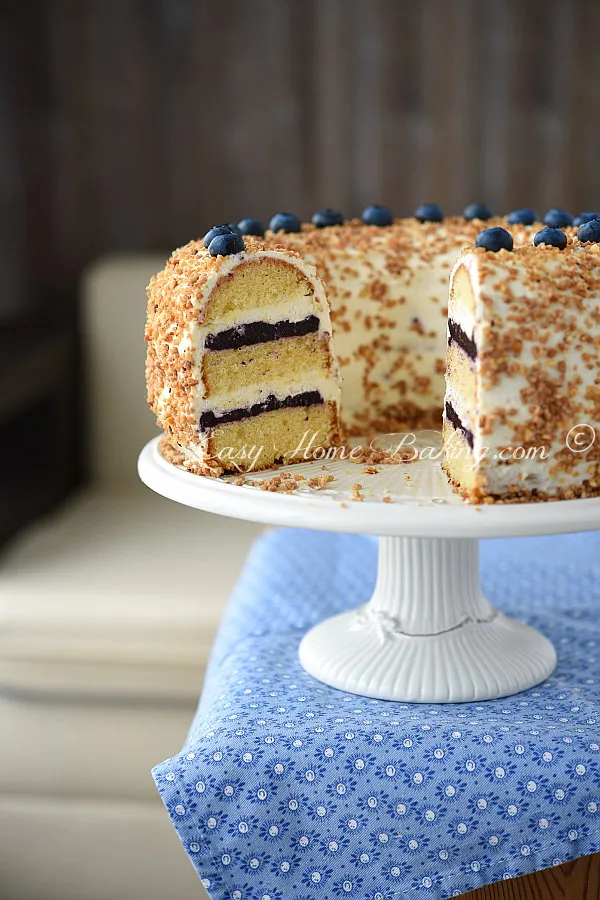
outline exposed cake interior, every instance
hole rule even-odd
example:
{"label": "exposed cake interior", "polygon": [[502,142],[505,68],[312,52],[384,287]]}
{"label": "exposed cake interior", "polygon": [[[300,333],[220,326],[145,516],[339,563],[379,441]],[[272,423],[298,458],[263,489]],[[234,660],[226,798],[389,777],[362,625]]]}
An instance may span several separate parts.
{"label": "exposed cake interior", "polygon": [[[331,326],[323,289],[313,270],[294,256],[263,250],[226,260],[205,283],[194,314],[179,345],[188,353],[195,381],[188,398],[195,435],[172,434],[179,448],[199,471],[209,459],[215,468],[243,471],[268,467],[280,460],[292,462],[299,458],[307,429],[317,433],[324,447],[339,442],[338,400],[339,384],[331,347]],[[168,410],[173,407],[172,397],[160,394],[169,403],[157,411],[169,428]],[[156,341],[153,348],[160,353],[161,343]]]}
{"label": "exposed cake interior", "polygon": [[258,470],[271,467],[278,462],[292,462],[302,460],[308,441],[314,434],[316,446],[328,447],[338,442],[337,415],[335,404],[324,402],[318,394],[312,404],[309,397],[304,397],[300,406],[286,406],[254,416],[249,416],[215,428],[211,436],[211,450],[226,469],[238,471]]}
{"label": "exposed cake interior", "polygon": [[459,266],[454,273],[451,281],[448,310],[448,323],[446,385],[443,415],[443,439],[445,451],[445,469],[451,480],[471,490],[474,485],[475,474],[473,465],[475,418],[478,407],[477,348],[475,337],[475,293],[471,274],[466,267]]}

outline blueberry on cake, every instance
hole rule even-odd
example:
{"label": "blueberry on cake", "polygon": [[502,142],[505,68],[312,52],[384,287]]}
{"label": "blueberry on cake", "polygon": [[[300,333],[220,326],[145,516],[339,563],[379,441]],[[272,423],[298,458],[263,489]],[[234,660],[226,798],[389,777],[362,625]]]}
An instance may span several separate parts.
{"label": "blueberry on cake", "polygon": [[[445,454],[444,467],[452,483],[472,502],[491,502],[496,499],[535,500],[589,496],[600,494],[600,449],[596,443],[600,405],[600,220],[591,220],[570,237],[555,224],[539,230],[530,245],[514,248],[511,234],[499,227],[484,230],[476,240],[476,248],[465,250],[456,261],[450,278],[446,388],[443,428]],[[563,215],[548,215],[546,221],[568,223]]]}
{"label": "blueberry on cake", "polygon": [[[293,463],[305,432],[316,433],[324,447],[339,443],[339,376],[332,351],[330,313],[323,286],[313,266],[289,249],[262,242],[259,237],[244,236],[227,226],[218,226],[207,233],[203,241],[194,241],[173,254],[162,272],[152,278],[148,289],[147,342],[147,381],[149,402],[174,452],[191,472],[219,475],[224,471],[244,471],[250,468],[268,468],[281,458]],[[256,220],[244,220],[246,236],[260,230]]]}

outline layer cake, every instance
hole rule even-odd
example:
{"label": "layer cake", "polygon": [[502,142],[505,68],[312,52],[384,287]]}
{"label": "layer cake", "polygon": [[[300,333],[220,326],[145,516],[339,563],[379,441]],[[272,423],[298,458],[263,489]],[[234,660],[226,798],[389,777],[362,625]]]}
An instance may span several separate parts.
{"label": "layer cake", "polygon": [[[599,244],[580,242],[567,214],[552,209],[545,220],[561,226],[543,230],[529,209],[495,219],[481,206],[460,217],[445,218],[430,204],[412,218],[395,220],[385,207],[369,207],[360,219],[346,221],[328,209],[304,224],[291,214],[277,214],[266,232],[255,219],[212,228],[202,241],[193,241],[176,251],[148,287],[148,399],[171,446],[171,457],[200,475],[244,471],[302,459],[305,444],[326,448],[339,444],[345,434],[369,434],[443,425],[446,473],[456,487],[470,501],[583,496],[600,492],[597,449],[579,455],[564,444],[571,428],[589,419],[594,436],[599,417],[598,300]],[[557,246],[534,246],[548,230],[558,235]],[[485,235],[500,235],[500,244],[475,247]]]}

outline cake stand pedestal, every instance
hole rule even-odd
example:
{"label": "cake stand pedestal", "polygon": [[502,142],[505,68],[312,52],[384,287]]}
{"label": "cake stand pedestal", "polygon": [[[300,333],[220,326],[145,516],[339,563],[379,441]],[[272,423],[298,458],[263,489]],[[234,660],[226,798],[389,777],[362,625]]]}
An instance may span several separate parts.
{"label": "cake stand pedestal", "polygon": [[[311,675],[330,686],[365,696],[398,701],[431,703],[479,701],[515,694],[545,680],[554,670],[557,656],[551,643],[538,631],[498,612],[481,592],[478,561],[478,538],[559,533],[600,529],[600,498],[533,504],[475,506],[466,504],[450,490],[438,463],[427,460],[383,466],[375,474],[364,474],[364,467],[341,459],[324,464],[334,479],[323,491],[312,490],[306,482],[322,473],[322,463],[309,462],[251,474],[242,487],[223,480],[196,476],[166,462],[159,454],[157,438],[143,449],[137,464],[141,480],[154,491],[185,505],[246,520],[283,526],[380,535],[378,577],[372,598],[362,608],[329,618],[312,628],[299,643],[300,662]],[[288,473],[306,478],[291,495],[260,490],[260,481]],[[438,435],[421,433],[417,436],[421,446],[435,445]],[[362,501],[355,503],[357,481]]]}
{"label": "cake stand pedestal", "polygon": [[407,701],[448,702],[489,699],[512,694],[541,682],[553,672],[557,661],[553,645],[536,630],[499,613],[481,593],[477,539],[381,537],[377,583],[370,601],[361,609],[330,618],[311,629],[300,644],[300,659],[305,669],[326,684],[366,696]]}

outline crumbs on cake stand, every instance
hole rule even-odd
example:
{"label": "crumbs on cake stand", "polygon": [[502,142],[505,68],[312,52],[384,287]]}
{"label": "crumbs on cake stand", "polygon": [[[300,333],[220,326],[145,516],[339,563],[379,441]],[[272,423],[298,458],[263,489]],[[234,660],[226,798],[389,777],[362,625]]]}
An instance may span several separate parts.
{"label": "crumbs on cake stand", "polygon": [[[380,475],[383,466],[405,465],[419,459],[412,446],[386,449],[375,446],[375,438],[363,435],[361,443],[345,444],[331,449],[331,458],[327,457],[327,461],[338,462],[342,460],[348,464],[345,475],[351,475],[359,466],[361,474],[368,476]],[[230,475],[223,480],[236,486],[249,486],[265,492],[284,494],[291,494],[296,492],[302,481],[302,493],[327,490],[336,480],[336,476],[329,471],[327,465],[320,464],[320,474],[313,477],[292,473],[288,471],[278,472],[267,478],[268,472],[256,473],[256,477],[252,477],[254,473],[249,472]],[[348,499],[353,502],[364,502],[369,493],[368,486],[357,481],[351,486]],[[386,503],[393,502],[392,497],[386,494],[379,501]],[[320,460],[312,459],[304,462],[314,464]]]}
{"label": "crumbs on cake stand", "polygon": [[298,474],[288,474],[276,475],[270,478],[262,479],[252,479],[245,475],[239,475],[234,477],[227,482],[239,486],[248,485],[259,489],[266,492],[273,492],[287,494],[292,494],[299,486],[300,482],[306,482],[306,485],[309,489],[318,491],[326,488],[328,484],[334,481],[334,475],[324,472],[318,476],[307,479],[304,475]]}
{"label": "crumbs on cake stand", "polygon": [[363,489],[363,485],[359,483],[352,484],[352,493],[350,499],[356,502],[364,502],[364,497],[361,492]]}

